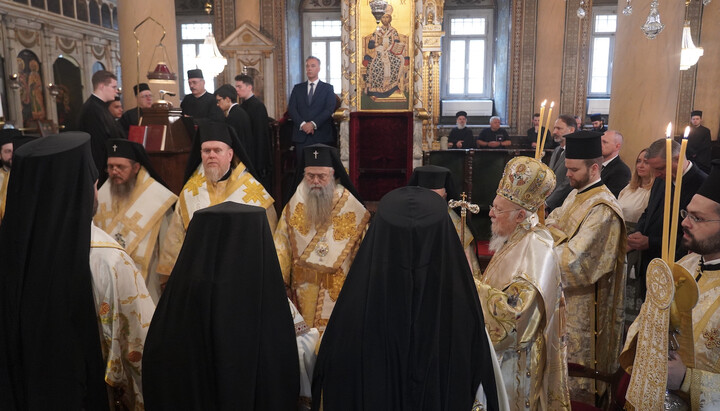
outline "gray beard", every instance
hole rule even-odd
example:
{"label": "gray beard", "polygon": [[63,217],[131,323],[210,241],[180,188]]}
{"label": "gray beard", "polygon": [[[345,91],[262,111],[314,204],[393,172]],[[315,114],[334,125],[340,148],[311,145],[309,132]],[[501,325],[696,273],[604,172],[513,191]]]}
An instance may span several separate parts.
{"label": "gray beard", "polygon": [[135,187],[136,179],[131,177],[127,182],[118,184],[113,183],[111,179],[108,180],[110,184],[110,189],[112,198],[120,200],[126,200],[129,198]]}
{"label": "gray beard", "polygon": [[228,170],[227,169],[224,173],[217,167],[207,167],[209,168],[204,168],[204,171],[206,179],[212,183],[216,183],[226,174]]}
{"label": "gray beard", "polygon": [[464,125],[460,126],[462,125],[457,125],[457,128],[459,129],[463,129],[467,126],[465,125]]}
{"label": "gray beard", "polygon": [[500,251],[508,240],[509,236],[500,236],[494,233],[493,232],[489,243],[489,248],[492,252],[496,253]]}
{"label": "gray beard", "polygon": [[331,214],[333,197],[335,189],[335,183],[332,179],[328,184],[319,190],[313,188],[303,180],[303,189],[306,195],[305,219],[314,226],[321,224],[329,220]]}

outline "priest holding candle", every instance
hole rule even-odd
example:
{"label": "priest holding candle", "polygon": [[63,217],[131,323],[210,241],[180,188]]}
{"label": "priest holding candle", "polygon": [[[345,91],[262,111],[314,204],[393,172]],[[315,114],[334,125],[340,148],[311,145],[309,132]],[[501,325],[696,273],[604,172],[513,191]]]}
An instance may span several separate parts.
{"label": "priest holding candle", "polygon": [[[628,236],[628,250],[641,250],[641,259],[639,271],[641,287],[641,295],[644,299],[645,291],[645,275],[649,262],[654,258],[661,258],[668,261],[677,260],[687,253],[687,249],[680,244],[682,233],[676,222],[674,231],[663,240],[663,227],[672,227],[671,216],[675,215],[676,221],[679,216],[680,210],[685,209],[694,195],[708,176],[691,161],[686,161],[684,150],[681,154],[681,145],[669,138],[657,139],[651,144],[646,153],[648,164],[654,169],[655,181],[651,190],[647,208],[640,218],[636,226],[637,230]],[[672,201],[671,196],[678,186],[680,190],[680,195],[672,209],[664,206]],[[683,139],[682,147],[687,145],[687,139]],[[667,175],[667,168],[671,169],[671,175]],[[673,188],[672,179],[677,180]],[[671,250],[671,244],[676,246]],[[664,254],[661,250],[668,250]]]}
{"label": "priest holding candle", "polygon": [[[546,222],[553,238],[561,272],[561,279],[566,299],[568,347],[567,352],[568,362],[584,365],[612,375],[618,367],[617,359],[620,352],[624,318],[624,299],[625,277],[624,265],[626,236],[621,209],[612,193],[602,182],[600,175],[602,160],[601,133],[579,131],[566,136],[565,161],[568,179],[573,189],[560,207],[551,212]],[[602,398],[607,387],[592,380],[581,378],[569,378],[570,399],[594,405],[597,398]]]}

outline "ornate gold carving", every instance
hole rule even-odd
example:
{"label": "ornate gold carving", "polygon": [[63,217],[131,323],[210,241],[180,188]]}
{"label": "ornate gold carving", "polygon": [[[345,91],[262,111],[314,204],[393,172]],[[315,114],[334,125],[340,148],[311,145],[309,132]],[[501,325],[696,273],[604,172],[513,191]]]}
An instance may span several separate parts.
{"label": "ornate gold carving", "polygon": [[348,212],[333,217],[333,237],[335,241],[340,241],[351,238],[355,232],[356,228],[355,224],[356,216],[354,212]]}
{"label": "ornate gold carving", "polygon": [[37,31],[25,30],[27,29],[16,28],[15,32],[17,40],[26,48],[31,48],[35,46],[39,43],[39,33],[41,33]]}
{"label": "ornate gold carving", "polygon": [[300,202],[297,204],[289,221],[289,225],[292,227],[304,236],[308,234],[309,230],[308,224],[305,217],[304,204]]}
{"label": "ornate gold carving", "polygon": [[68,39],[60,37],[56,37],[56,46],[65,53],[71,53],[75,52],[77,47],[77,43],[76,40],[72,39]]}

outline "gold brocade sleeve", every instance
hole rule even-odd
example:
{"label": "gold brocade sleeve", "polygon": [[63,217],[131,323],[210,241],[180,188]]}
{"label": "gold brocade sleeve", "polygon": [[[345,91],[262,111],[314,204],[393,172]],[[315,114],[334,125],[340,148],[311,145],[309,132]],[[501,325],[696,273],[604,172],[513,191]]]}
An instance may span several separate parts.
{"label": "gold brocade sleeve", "polygon": [[483,283],[477,283],[477,289],[483,310],[486,326],[496,351],[500,352],[510,348],[519,349],[532,342],[543,320],[543,309],[540,296],[535,287],[525,280],[519,279],[512,283],[504,290],[499,290]]}
{"label": "gold brocade sleeve", "polygon": [[185,230],[180,213],[180,208],[178,204],[173,214],[165,237],[161,247],[157,269],[157,273],[163,275],[164,279],[161,276],[161,282],[165,283],[172,270],[179,255],[185,236]]}
{"label": "gold brocade sleeve", "polygon": [[622,222],[611,208],[604,205],[594,206],[588,214],[576,234],[555,248],[560,264],[563,286],[567,288],[588,286],[594,284],[605,274],[614,271],[617,261],[616,249],[622,233]]}
{"label": "gold brocade sleeve", "polygon": [[277,254],[283,277],[283,280],[286,286],[290,286],[290,278],[292,263],[292,250],[289,238],[289,228],[283,214],[279,220],[273,237]]}

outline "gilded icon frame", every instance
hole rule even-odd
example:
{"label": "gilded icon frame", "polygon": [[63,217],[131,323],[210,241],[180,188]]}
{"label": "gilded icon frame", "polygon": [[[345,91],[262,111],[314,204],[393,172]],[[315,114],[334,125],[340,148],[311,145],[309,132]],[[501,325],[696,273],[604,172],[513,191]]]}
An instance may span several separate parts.
{"label": "gilded icon frame", "polygon": [[413,107],[415,47],[414,40],[415,5],[413,0],[388,0],[388,10],[392,18],[388,25],[383,22],[377,23],[367,0],[357,6],[356,21],[357,33],[356,37],[357,65],[356,75],[358,111],[411,111]]}

